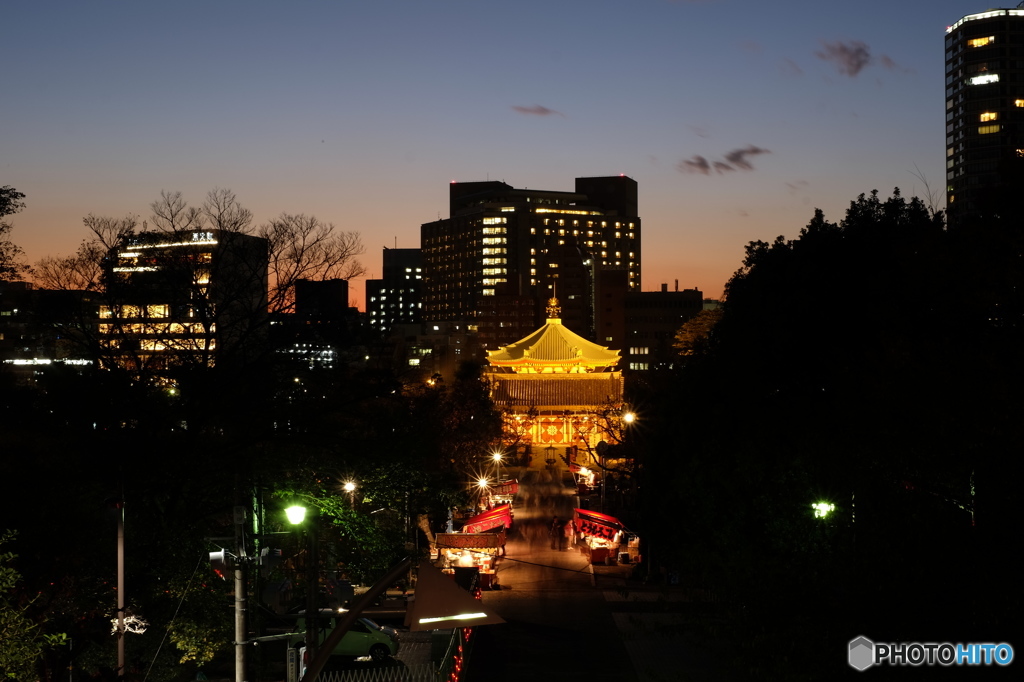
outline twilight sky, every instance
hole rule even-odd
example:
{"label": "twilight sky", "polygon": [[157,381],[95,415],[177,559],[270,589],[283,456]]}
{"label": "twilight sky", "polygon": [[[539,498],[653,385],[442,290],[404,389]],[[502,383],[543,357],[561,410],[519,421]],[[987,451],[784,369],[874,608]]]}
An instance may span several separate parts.
{"label": "twilight sky", "polygon": [[[380,276],[382,246],[418,247],[419,224],[447,216],[448,182],[501,179],[513,186],[572,191],[575,176],[626,174],[639,182],[644,291],[675,282],[717,298],[751,240],[795,237],[819,206],[834,221],[857,194],[875,189],[925,196],[924,176],[938,202],[944,202],[944,29],[961,17],[991,6],[955,0],[859,0],[855,2],[720,0],[397,0],[89,2],[36,0],[5,5],[0,54],[5,70],[0,106],[0,182],[26,194],[27,209],[14,217],[13,241],[26,249],[29,260],[72,252],[86,235],[81,219],[88,214],[147,216],[161,190],[180,191],[196,205],[214,187],[231,188],[261,223],[283,212],[308,213],[362,235],[367,251],[362,260],[373,276]],[[353,282],[353,297],[362,307],[363,283]]]}

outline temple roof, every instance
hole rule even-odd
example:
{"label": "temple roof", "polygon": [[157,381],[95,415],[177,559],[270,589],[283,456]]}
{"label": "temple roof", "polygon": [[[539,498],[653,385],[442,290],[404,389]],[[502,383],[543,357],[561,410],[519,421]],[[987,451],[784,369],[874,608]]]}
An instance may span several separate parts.
{"label": "temple roof", "polygon": [[585,339],[562,325],[556,299],[551,299],[548,311],[549,317],[545,325],[521,340],[493,351],[488,351],[488,360],[491,366],[513,368],[519,371],[549,372],[556,371],[583,371],[609,368],[617,364],[620,358],[619,353]]}
{"label": "temple roof", "polygon": [[533,407],[547,409],[570,410],[587,410],[600,405],[621,400],[623,391],[622,373],[618,371],[608,372],[561,374],[543,373],[491,374],[491,398],[497,405],[515,408]]}

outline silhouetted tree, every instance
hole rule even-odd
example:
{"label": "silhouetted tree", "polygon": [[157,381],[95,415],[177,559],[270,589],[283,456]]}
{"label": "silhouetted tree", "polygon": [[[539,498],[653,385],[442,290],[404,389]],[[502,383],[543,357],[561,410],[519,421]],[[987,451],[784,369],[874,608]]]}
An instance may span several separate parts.
{"label": "silhouetted tree", "polygon": [[13,226],[3,218],[21,211],[25,206],[23,200],[25,195],[8,185],[0,188],[0,280],[9,280],[18,278],[28,272],[29,268],[22,261],[24,253],[22,249],[9,240],[9,236]]}
{"label": "silhouetted tree", "polygon": [[[987,622],[1006,623],[1020,603],[1020,589],[1012,589],[1011,606],[992,607],[940,588],[945,584],[1012,585],[998,538],[1018,527],[1010,503],[1021,480],[1018,458],[1010,454],[1021,438],[1021,366],[1022,287],[1021,235],[1009,220],[951,231],[918,199],[905,200],[897,190],[886,200],[874,192],[852,201],[842,222],[829,222],[819,209],[796,239],[752,242],[728,286],[719,321],[669,387],[651,385],[644,417],[646,447],[659,454],[649,460],[644,483],[674,494],[643,496],[654,538],[675,537],[679,542],[660,542],[661,558],[732,603],[725,630],[738,641],[756,643],[740,663],[767,676],[815,677],[813,665],[830,665],[823,659],[786,672],[768,661],[796,659],[791,641],[826,647],[868,631],[897,640],[926,630],[944,638],[981,636]],[[833,502],[837,509],[824,519],[814,517],[811,503]]]}

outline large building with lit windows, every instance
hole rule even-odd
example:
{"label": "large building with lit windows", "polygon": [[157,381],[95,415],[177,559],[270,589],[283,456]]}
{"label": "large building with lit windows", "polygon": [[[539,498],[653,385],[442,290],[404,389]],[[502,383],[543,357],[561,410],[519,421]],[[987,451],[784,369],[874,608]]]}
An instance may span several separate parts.
{"label": "large building with lit windows", "polygon": [[946,29],[945,48],[946,82],[946,185],[947,215],[951,226],[966,224],[974,218],[1018,212],[1024,207],[1024,110],[1024,9],[993,9],[963,17]]}
{"label": "large building with lit windows", "polygon": [[575,192],[515,188],[501,181],[450,183],[450,216],[421,226],[421,244],[424,271],[423,318],[425,322],[459,322],[476,332],[479,345],[489,350],[523,337],[543,323],[547,299],[557,295],[565,318],[589,338],[595,338],[595,301],[601,278],[598,273],[606,269],[623,270],[628,291],[639,290],[641,270],[641,222],[638,216],[637,182],[625,176],[575,178]]}
{"label": "large building with lit windows", "polygon": [[104,301],[100,307],[98,331],[101,360],[107,367],[118,367],[140,375],[172,380],[177,370],[246,361],[266,349],[268,258],[267,242],[264,238],[217,230],[191,230],[172,233],[147,232],[131,235],[108,253],[104,263]]}
{"label": "large building with lit windows", "polygon": [[416,248],[385,248],[383,252],[381,279],[366,279],[366,310],[371,328],[386,332],[396,325],[418,323],[422,321],[422,259],[421,250]]}

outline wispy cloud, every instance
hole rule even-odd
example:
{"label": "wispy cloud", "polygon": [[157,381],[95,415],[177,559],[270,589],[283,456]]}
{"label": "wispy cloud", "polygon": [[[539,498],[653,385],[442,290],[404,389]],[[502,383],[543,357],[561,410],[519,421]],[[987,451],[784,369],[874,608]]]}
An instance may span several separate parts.
{"label": "wispy cloud", "polygon": [[868,66],[876,62],[886,69],[908,71],[901,67],[890,57],[886,55],[881,55],[876,59],[871,53],[869,46],[860,40],[830,42],[822,40],[821,42],[823,49],[815,52],[816,56],[825,61],[833,63],[840,74],[851,78],[855,77]]}
{"label": "wispy cloud", "polygon": [[771,152],[769,150],[757,147],[753,145],[748,145],[747,147],[740,149],[733,150],[725,155],[726,160],[736,168],[743,170],[753,170],[753,167],[746,158],[749,156],[754,156]]}
{"label": "wispy cloud", "polygon": [[512,109],[517,112],[525,115],[546,116],[556,115],[566,117],[563,113],[541,105],[528,106],[512,105]]}
{"label": "wispy cloud", "polygon": [[866,43],[859,41],[851,41],[847,42],[837,41],[832,43],[821,41],[824,50],[815,52],[816,56],[825,61],[833,62],[841,75],[856,77],[871,61],[870,50]]}
{"label": "wispy cloud", "polygon": [[780,69],[784,76],[799,76],[803,74],[803,69],[794,61],[788,58],[784,58],[780,66]]}
{"label": "wispy cloud", "polygon": [[696,155],[688,159],[684,159],[677,164],[677,168],[680,172],[689,173],[699,173],[709,175],[711,171],[711,167],[709,163],[703,156]]}
{"label": "wispy cloud", "polygon": [[755,170],[748,157],[771,153],[769,150],[752,145],[748,145],[747,147],[736,149],[724,154],[723,159],[708,159],[700,155],[681,160],[676,166],[678,171],[684,173],[695,173],[709,175],[713,173],[722,174],[738,171],[750,171]]}
{"label": "wispy cloud", "polygon": [[707,139],[711,136],[710,130],[707,126],[701,125],[693,125],[687,124],[686,128],[687,127],[691,132],[699,137]]}

